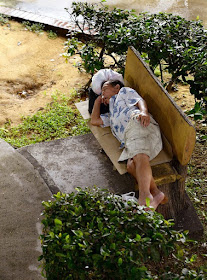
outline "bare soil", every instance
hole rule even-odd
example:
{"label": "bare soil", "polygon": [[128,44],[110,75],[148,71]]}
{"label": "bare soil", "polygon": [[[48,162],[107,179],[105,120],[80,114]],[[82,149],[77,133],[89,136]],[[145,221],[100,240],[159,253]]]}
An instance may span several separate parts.
{"label": "bare soil", "polygon": [[67,64],[64,58],[59,55],[64,52],[64,43],[66,38],[60,37],[53,39],[49,39],[46,32],[40,35],[25,30],[22,24],[17,22],[11,21],[9,25],[0,26],[0,77],[0,126],[3,126],[6,122],[10,121],[12,125],[16,125],[20,123],[23,116],[31,115],[43,108],[46,104],[51,102],[51,95],[58,91],[63,93],[69,95],[72,89],[79,88],[87,82],[89,78],[87,74],[79,72],[74,65],[78,58],[76,57],[71,58]]}
{"label": "bare soil", "polygon": [[[88,80],[90,76],[85,73],[81,73],[74,65],[77,61],[79,57],[73,56],[67,64],[64,58],[59,55],[64,52],[64,43],[67,38],[59,37],[53,40],[48,38],[47,33],[39,34],[33,33],[24,29],[23,25],[19,22],[11,21],[9,25],[0,26],[0,65],[0,127],[9,121],[13,125],[19,124],[22,120],[22,116],[26,116],[31,115],[45,107],[51,100],[51,95],[58,91],[63,93],[69,95],[72,89],[77,89],[84,85]],[[194,103],[194,99],[189,93],[188,87],[182,86],[179,91],[171,94],[176,101],[183,109],[192,108]]]}

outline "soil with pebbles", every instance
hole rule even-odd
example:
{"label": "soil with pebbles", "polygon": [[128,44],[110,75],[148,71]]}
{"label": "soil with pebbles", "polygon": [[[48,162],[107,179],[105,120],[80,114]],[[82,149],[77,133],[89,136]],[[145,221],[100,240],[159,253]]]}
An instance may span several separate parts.
{"label": "soil with pebbles", "polygon": [[79,58],[75,57],[71,58],[67,64],[61,55],[64,51],[64,43],[67,39],[63,37],[59,37],[53,40],[49,39],[46,32],[38,34],[25,30],[22,24],[11,20],[7,25],[0,26],[0,77],[0,127],[9,121],[13,125],[19,124],[24,116],[32,115],[52,101],[51,96],[58,91],[63,93],[69,95],[72,89],[79,88],[87,82],[89,78],[87,74],[79,72],[74,65]]}

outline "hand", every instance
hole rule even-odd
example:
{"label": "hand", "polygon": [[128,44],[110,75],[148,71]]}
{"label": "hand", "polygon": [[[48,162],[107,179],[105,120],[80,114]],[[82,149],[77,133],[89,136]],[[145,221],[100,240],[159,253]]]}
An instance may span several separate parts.
{"label": "hand", "polygon": [[109,103],[109,99],[111,98],[105,97],[102,93],[101,98],[102,96],[102,102],[104,105],[108,105]]}
{"label": "hand", "polygon": [[103,100],[101,95],[100,95],[96,98],[95,102],[100,105],[102,102],[103,104]]}
{"label": "hand", "polygon": [[149,114],[144,112],[140,112],[140,113],[137,117],[137,121],[138,119],[143,127],[147,127],[150,123],[150,118]]}

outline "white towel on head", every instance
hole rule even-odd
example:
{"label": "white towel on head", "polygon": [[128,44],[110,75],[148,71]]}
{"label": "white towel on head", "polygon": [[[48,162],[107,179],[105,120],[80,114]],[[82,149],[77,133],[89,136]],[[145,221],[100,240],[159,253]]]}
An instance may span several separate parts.
{"label": "white towel on head", "polygon": [[100,69],[92,78],[92,89],[96,94],[100,95],[101,93],[101,87],[102,83],[109,80],[114,80],[112,81],[118,80],[124,84],[124,80],[122,75],[110,69]]}

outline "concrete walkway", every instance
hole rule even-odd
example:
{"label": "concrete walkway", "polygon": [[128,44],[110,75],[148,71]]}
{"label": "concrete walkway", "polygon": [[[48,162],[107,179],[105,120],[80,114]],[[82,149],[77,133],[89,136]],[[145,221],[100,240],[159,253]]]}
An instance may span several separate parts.
{"label": "concrete walkway", "polygon": [[0,228],[0,280],[33,280],[42,279],[40,272],[38,270],[38,263],[37,259],[41,252],[40,244],[38,237],[41,231],[40,214],[42,210],[41,203],[42,200],[47,200],[51,198],[51,193],[46,184],[30,162],[8,144],[2,140],[0,140],[0,172],[1,176],[0,185],[0,215],[1,219]]}
{"label": "concrete walkway", "polygon": [[42,211],[41,201],[51,199],[52,193],[56,193],[57,191],[70,192],[74,191],[77,186],[82,187],[93,186],[95,185],[101,188],[107,188],[113,192],[122,193],[129,191],[133,189],[134,183],[129,175],[119,175],[117,171],[113,170],[113,167],[106,155],[100,152],[100,147],[92,134],[80,136],[32,145],[16,150],[7,143],[0,139],[0,172],[1,176],[0,185],[0,214],[1,218],[0,229],[0,280],[33,280],[42,279],[38,266],[39,264],[37,260],[41,252],[39,237],[41,230],[40,215]]}
{"label": "concrete walkway", "polygon": [[25,156],[26,159],[30,161],[37,170],[47,184],[52,193],[56,193],[58,191],[69,193],[75,190],[76,186],[81,188],[90,187],[95,185],[100,188],[106,188],[115,193],[122,193],[134,188],[134,181],[129,174],[120,175],[117,171],[113,170],[113,166],[111,162],[105,154],[101,153],[101,147],[91,132],[85,135],[56,140],[50,142],[46,142],[24,147],[18,150],[18,152]]}

